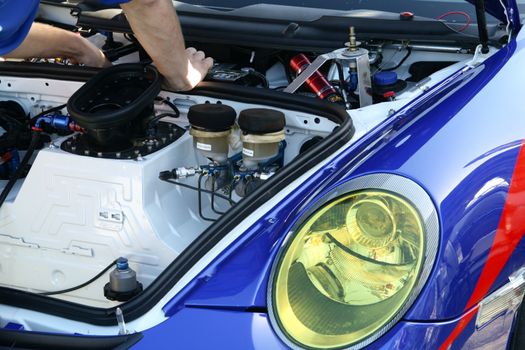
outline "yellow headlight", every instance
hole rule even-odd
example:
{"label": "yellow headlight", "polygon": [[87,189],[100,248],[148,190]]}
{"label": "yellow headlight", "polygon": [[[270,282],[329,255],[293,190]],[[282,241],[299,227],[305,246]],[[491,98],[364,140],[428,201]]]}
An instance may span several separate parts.
{"label": "yellow headlight", "polygon": [[326,349],[351,346],[368,337],[393,319],[408,299],[421,273],[425,242],[424,226],[418,212],[410,202],[398,195],[383,190],[368,190],[353,193],[336,199],[323,206],[301,226],[286,247],[275,270],[272,293],[272,310],[280,328],[289,340],[302,347]]}

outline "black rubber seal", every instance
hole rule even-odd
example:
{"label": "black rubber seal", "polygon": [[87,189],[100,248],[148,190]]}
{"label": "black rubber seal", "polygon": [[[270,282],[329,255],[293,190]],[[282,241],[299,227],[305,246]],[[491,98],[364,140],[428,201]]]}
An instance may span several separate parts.
{"label": "black rubber seal", "polygon": [[281,111],[264,108],[253,108],[244,110],[240,113],[239,120],[239,127],[243,132],[251,134],[262,134],[273,133],[281,131],[285,128],[285,115]]}
{"label": "black rubber seal", "polygon": [[82,127],[88,129],[106,129],[115,128],[130,122],[139,116],[153,101],[160,91],[161,80],[158,71],[151,66],[144,66],[140,64],[122,64],[105,69],[93,77],[70,97],[67,104],[68,111],[72,118]]}
{"label": "black rubber seal", "polygon": [[0,348],[17,349],[63,350],[84,350],[115,349],[129,349],[143,338],[143,333],[135,333],[130,335],[116,336],[93,336],[53,334],[25,331],[4,330],[0,328]]}
{"label": "black rubber seal", "polygon": [[234,125],[236,117],[236,111],[231,107],[227,105],[206,103],[207,104],[199,104],[190,107],[188,113],[188,119],[191,125],[200,129],[216,132],[225,131],[230,129]]}
{"label": "black rubber seal", "polygon": [[[257,104],[322,116],[340,125],[330,135],[306,152],[300,155],[263,185],[244,199],[241,204],[231,209],[204,232],[165,269],[142,294],[119,306],[129,322],[141,317],[160,301],[165,295],[198,261],[243,220],[296,179],[345,145],[354,135],[355,130],[351,119],[343,107],[313,98],[256,88],[251,88],[216,82],[203,82],[195,89],[184,94],[204,96],[215,99],[236,101],[240,103]],[[8,288],[0,288],[0,299],[4,304],[54,315],[95,325],[106,326],[116,325],[115,308],[106,309],[92,307]],[[0,63],[0,76],[12,76],[36,78],[49,78],[49,72],[33,64],[21,63]],[[88,72],[82,72],[78,75],[73,74],[79,69],[71,69],[67,66],[53,67],[54,78],[59,80],[80,81],[87,79]]]}

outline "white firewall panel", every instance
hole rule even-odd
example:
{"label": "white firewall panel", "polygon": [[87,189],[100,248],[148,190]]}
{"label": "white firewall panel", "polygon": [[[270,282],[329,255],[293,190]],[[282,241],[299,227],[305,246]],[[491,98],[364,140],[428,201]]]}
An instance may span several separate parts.
{"label": "white firewall panel", "polygon": [[[40,151],[14,202],[6,202],[0,214],[0,285],[35,291],[52,291],[64,289],[81,284],[99,272],[116,258],[123,256],[129,258],[131,267],[137,271],[139,281],[146,286],[210,224],[200,220],[197,211],[197,196],[173,185],[160,181],[157,176],[161,171],[196,162],[190,137],[186,133],[181,139],[162,150],[139,160],[113,160],[79,156],[63,152],[56,146]],[[109,277],[104,276],[89,286],[60,298],[95,306],[109,306],[103,295],[103,287]]]}

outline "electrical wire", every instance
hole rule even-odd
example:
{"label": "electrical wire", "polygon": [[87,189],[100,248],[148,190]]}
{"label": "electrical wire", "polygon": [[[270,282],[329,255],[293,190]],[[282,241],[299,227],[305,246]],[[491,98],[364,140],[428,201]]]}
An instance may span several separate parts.
{"label": "electrical wire", "polygon": [[0,209],[19,178],[21,178],[23,173],[37,146],[40,140],[40,132],[33,132],[32,136],[31,141],[23,158],[15,172],[11,178],[10,178],[0,194]]}
{"label": "electrical wire", "polygon": [[437,20],[441,20],[448,16],[453,15],[459,15],[464,16],[467,22],[466,23],[463,27],[458,30],[458,32],[463,32],[469,27],[472,22],[471,16],[467,13],[463,11],[449,11],[441,15],[436,18]]}
{"label": "electrical wire", "polygon": [[39,118],[46,115],[51,113],[60,111],[67,106],[67,104],[64,104],[57,106],[47,110],[43,111],[32,118],[31,119],[32,122],[37,120]]}
{"label": "electrical wire", "polygon": [[[19,165],[12,177],[10,178],[0,194],[0,208],[2,207],[9,194],[19,178],[21,178],[24,171],[31,158],[33,155],[40,140],[41,132],[34,131],[32,134],[31,141],[22,160]],[[41,117],[47,114],[59,111],[66,107],[66,104],[63,104],[44,111],[31,118],[31,123],[37,120]]]}
{"label": "electrical wire", "polygon": [[261,81],[263,87],[268,89],[269,87],[269,83],[265,75],[261,73],[254,70],[252,70],[248,73],[251,75],[252,75],[257,78]]}
{"label": "electrical wire", "polygon": [[170,107],[173,111],[173,113],[162,113],[153,117],[149,120],[148,119],[147,127],[148,129],[152,129],[159,120],[166,117],[179,118],[180,116],[180,112],[176,105],[174,104],[170,101],[159,96],[154,99],[157,101],[159,101],[165,104]]}
{"label": "electrical wire", "polygon": [[137,43],[138,41],[134,35],[129,33],[124,33],[123,36],[129,41],[133,43]]}
{"label": "electrical wire", "polygon": [[50,296],[54,295],[63,294],[80,289],[92,283],[96,280],[100,278],[102,276],[110,269],[114,266],[116,265],[118,259],[115,259],[115,260],[95,276],[89,280],[77,286],[62,290],[56,291],[39,293],[39,295]]}
{"label": "electrical wire", "polygon": [[174,104],[170,101],[160,96],[158,96],[154,99],[157,101],[159,101],[165,104],[170,107],[177,116],[176,117],[177,119],[180,115],[180,112],[176,105]]}
{"label": "electrical wire", "polygon": [[[401,51],[401,49],[397,50],[395,50],[393,54],[389,55],[390,56],[386,59],[383,58],[380,63],[378,63],[376,68],[371,74],[371,76],[375,75],[375,74],[384,70],[386,70],[382,67],[391,63]],[[406,47],[408,46],[408,42],[407,44],[403,44],[404,46],[402,47]]]}
{"label": "electrical wire", "polygon": [[193,190],[199,192],[199,191],[205,193],[209,194],[213,194],[219,198],[223,199],[227,201],[232,205],[236,204],[237,203],[230,198],[228,197],[215,192],[215,193],[209,190],[203,189],[201,187],[200,191],[197,187],[190,185],[188,185],[171,179],[159,178],[163,181],[176,185]]}
{"label": "electrical wire", "polygon": [[511,21],[508,12],[507,7],[504,5],[503,0],[499,0],[500,3],[503,8],[505,16],[507,20],[506,31],[508,37],[507,39],[507,43],[510,43],[511,37],[511,31],[510,27],[511,25]]}
{"label": "electrical wire", "polygon": [[157,122],[166,117],[178,118],[179,117],[177,114],[171,113],[162,113],[160,114],[155,116],[148,120],[147,127],[148,130],[154,127]]}
{"label": "electrical wire", "polygon": [[405,61],[409,58],[412,52],[412,48],[408,46],[406,48],[407,52],[405,56],[403,58],[396,66],[384,69],[380,69],[383,71],[392,71],[397,69],[402,66]]}

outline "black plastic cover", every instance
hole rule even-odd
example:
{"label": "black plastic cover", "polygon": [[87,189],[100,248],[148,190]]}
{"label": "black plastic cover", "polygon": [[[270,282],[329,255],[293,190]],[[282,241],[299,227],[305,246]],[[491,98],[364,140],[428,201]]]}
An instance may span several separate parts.
{"label": "black plastic cover", "polygon": [[240,113],[239,120],[239,126],[243,132],[253,134],[265,134],[278,132],[283,130],[286,123],[285,116],[282,112],[273,109],[259,108],[245,109]]}
{"label": "black plastic cover", "polygon": [[[179,16],[185,39],[191,42],[228,44],[255,47],[266,47],[274,49],[309,51],[324,51],[340,48],[348,39],[348,29],[350,25],[355,26],[360,40],[402,40],[444,43],[463,43],[469,47],[475,47],[479,41],[476,36],[456,32],[452,24],[434,19],[417,16],[411,21],[400,21],[399,13],[365,10],[342,11],[294,6],[283,6],[267,4],[252,5],[229,11],[224,11],[179,2],[175,4]],[[98,10],[90,6],[80,5],[77,26],[85,28],[93,28],[118,32],[132,32],[129,24],[120,9],[110,9]],[[498,30],[498,23],[488,25],[490,37],[494,36]]]}
{"label": "black plastic cover", "polygon": [[188,114],[188,119],[191,125],[197,128],[215,132],[226,131],[232,127],[236,118],[236,111],[230,106],[222,104],[214,104],[208,103],[206,104],[200,104],[190,107]]}

